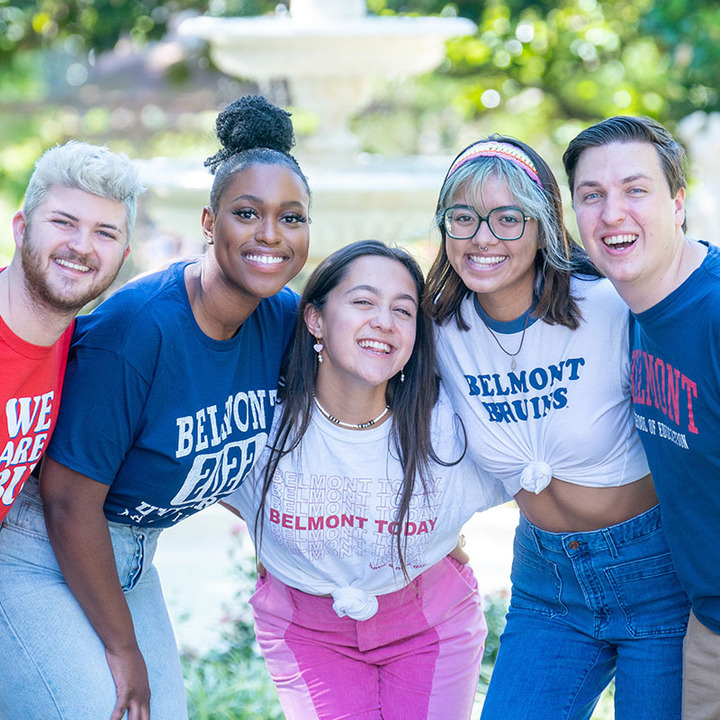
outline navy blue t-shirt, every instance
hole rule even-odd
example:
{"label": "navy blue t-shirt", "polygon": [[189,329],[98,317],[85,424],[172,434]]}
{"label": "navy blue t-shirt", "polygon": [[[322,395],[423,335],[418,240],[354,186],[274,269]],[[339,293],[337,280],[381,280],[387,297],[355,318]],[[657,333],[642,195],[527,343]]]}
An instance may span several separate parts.
{"label": "navy blue t-shirt", "polygon": [[664,526],[678,575],[691,600],[696,618],[715,632],[720,632],[720,249],[711,245],[702,265],[678,288],[649,310],[631,317],[630,340],[632,351],[631,380],[636,426],[644,446],[660,500]]}
{"label": "navy blue t-shirt", "polygon": [[128,283],[88,316],[79,318],[67,367],[61,407],[53,439],[47,452],[54,460],[94,480],[110,485],[104,508],[108,521],[166,528],[234,491],[242,482],[265,445],[273,417],[280,366],[290,340],[297,313],[297,295],[289,289],[262,301],[231,340],[217,341],[204,334],[194,319],[184,281],[186,261]]}

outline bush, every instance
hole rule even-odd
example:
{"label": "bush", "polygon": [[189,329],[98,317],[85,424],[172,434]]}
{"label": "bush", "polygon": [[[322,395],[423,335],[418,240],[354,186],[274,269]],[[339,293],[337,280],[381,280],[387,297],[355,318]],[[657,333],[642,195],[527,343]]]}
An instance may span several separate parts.
{"label": "bush", "polygon": [[248,602],[254,588],[256,575],[253,548],[246,531],[238,530],[237,534],[239,541],[235,547],[233,560],[237,579],[237,589],[232,607],[228,609],[227,627],[222,637],[222,648],[200,655],[188,652],[183,653],[182,660],[190,720],[282,720],[283,716],[274,686],[269,676],[255,639],[251,609]]}

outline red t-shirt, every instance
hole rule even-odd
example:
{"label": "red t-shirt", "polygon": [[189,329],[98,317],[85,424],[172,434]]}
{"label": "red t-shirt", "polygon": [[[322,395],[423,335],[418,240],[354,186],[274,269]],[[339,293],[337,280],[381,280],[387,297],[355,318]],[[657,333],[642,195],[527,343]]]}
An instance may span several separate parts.
{"label": "red t-shirt", "polygon": [[53,346],[38,346],[25,341],[13,333],[0,317],[0,521],[4,517],[47,446],[56,420],[67,357],[75,322],[71,324]]}

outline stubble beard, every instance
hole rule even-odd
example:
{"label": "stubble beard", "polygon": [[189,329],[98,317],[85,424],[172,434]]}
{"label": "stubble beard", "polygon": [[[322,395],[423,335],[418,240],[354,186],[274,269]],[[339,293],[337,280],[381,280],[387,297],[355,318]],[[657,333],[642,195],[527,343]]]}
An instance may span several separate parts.
{"label": "stubble beard", "polygon": [[[33,301],[55,313],[63,315],[75,315],[86,305],[107,290],[115,279],[123,263],[123,256],[115,268],[100,275],[91,286],[81,290],[71,288],[69,283],[67,293],[52,286],[48,281],[47,274],[43,269],[46,263],[54,260],[44,258],[35,246],[28,226],[25,232],[21,252],[22,267],[25,277],[25,282],[28,293]],[[84,262],[78,256],[77,261]]]}

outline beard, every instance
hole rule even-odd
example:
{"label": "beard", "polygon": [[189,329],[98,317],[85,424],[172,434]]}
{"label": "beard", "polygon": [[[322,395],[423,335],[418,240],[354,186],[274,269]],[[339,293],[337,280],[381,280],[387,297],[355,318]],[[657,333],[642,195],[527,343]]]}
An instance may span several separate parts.
{"label": "beard", "polygon": [[[97,266],[81,256],[68,251],[62,254],[54,253],[45,257],[33,241],[30,226],[27,224],[21,250],[21,259],[27,289],[32,299],[50,310],[62,314],[77,314],[83,307],[103,293],[114,281],[124,261],[124,253],[113,266],[100,273]],[[70,278],[52,283],[46,268],[56,257],[88,266],[96,279],[89,284],[80,278],[74,281]]]}

